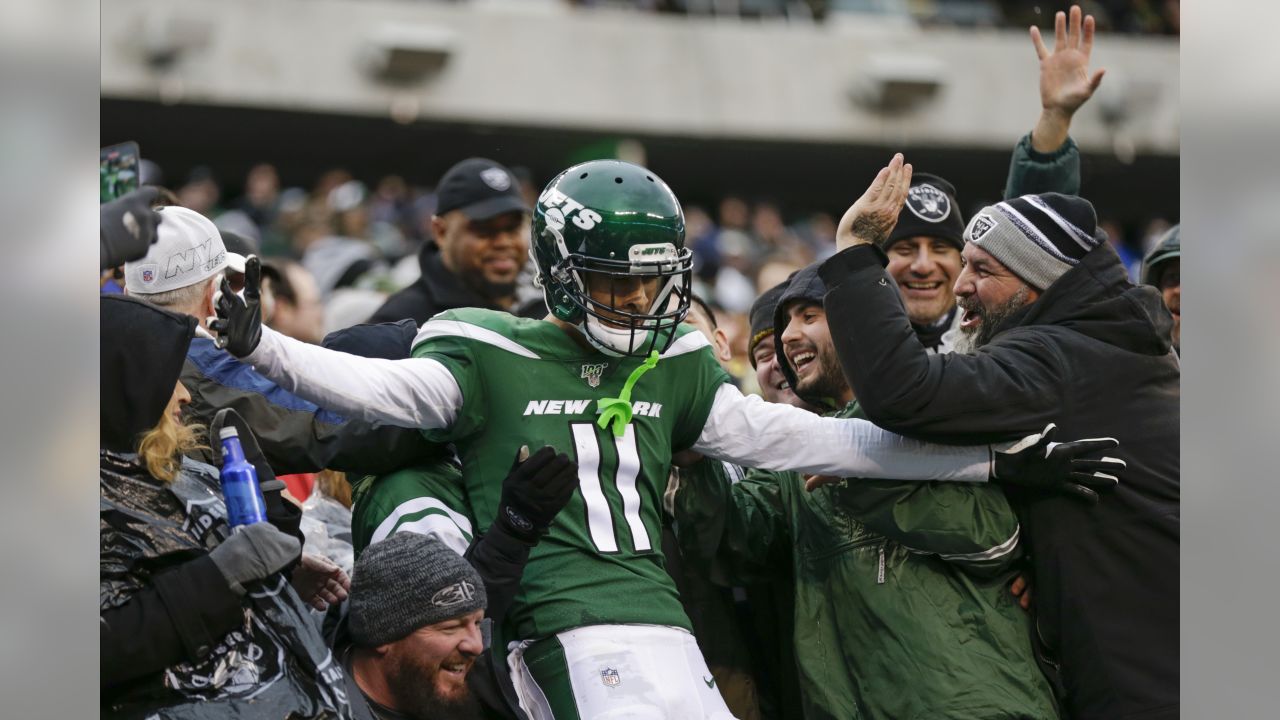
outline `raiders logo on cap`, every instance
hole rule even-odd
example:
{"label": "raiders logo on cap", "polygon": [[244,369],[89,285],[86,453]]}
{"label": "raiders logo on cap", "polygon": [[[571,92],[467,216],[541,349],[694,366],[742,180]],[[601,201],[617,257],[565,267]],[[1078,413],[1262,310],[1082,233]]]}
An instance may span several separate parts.
{"label": "raiders logo on cap", "polygon": [[500,192],[505,191],[510,187],[511,183],[510,177],[502,168],[492,167],[485,170],[481,171],[479,175],[483,182],[494,190]]}
{"label": "raiders logo on cap", "polygon": [[951,202],[947,194],[932,185],[922,183],[909,188],[906,205],[913,214],[926,222],[937,223],[946,219],[951,214]]}
{"label": "raiders logo on cap", "polygon": [[984,213],[974,217],[970,223],[967,234],[968,241],[973,242],[977,242],[996,226],[996,221],[988,215]]}

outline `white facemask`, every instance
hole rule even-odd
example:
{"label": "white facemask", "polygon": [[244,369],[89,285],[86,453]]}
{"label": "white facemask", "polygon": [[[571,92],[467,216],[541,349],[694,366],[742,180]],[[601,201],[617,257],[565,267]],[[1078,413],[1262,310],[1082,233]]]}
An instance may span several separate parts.
{"label": "white facemask", "polygon": [[626,355],[628,351],[646,347],[650,339],[649,331],[638,331],[633,342],[633,337],[631,329],[613,327],[588,314],[581,329],[591,345],[606,354],[617,357]]}

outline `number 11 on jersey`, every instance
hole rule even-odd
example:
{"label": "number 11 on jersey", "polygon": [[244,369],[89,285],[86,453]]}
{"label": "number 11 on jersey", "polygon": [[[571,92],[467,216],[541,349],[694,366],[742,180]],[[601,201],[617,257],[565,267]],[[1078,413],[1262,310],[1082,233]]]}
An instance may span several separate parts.
{"label": "number 11 on jersey", "polygon": [[[600,468],[601,454],[597,430],[593,423],[576,423],[571,426],[576,448],[581,492],[586,506],[589,531],[593,542],[600,553],[618,553],[618,545],[612,511],[603,490]],[[633,426],[628,424],[622,436],[614,439],[618,459],[615,483],[623,505],[623,517],[630,531],[637,552],[652,551],[651,540],[641,518],[641,499],[637,489],[637,482],[640,470],[640,461]],[[608,437],[615,437],[609,431]]]}

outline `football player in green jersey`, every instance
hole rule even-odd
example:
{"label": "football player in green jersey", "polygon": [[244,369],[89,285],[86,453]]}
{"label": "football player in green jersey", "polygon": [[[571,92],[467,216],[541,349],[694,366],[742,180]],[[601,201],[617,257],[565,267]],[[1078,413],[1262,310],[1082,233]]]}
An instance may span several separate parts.
{"label": "football player in green jersey", "polygon": [[522,705],[533,718],[617,716],[730,718],[691,634],[659,549],[660,501],[673,453],[691,448],[708,457],[757,468],[846,477],[1020,483],[1069,492],[1114,485],[1121,464],[1076,458],[1115,446],[1111,439],[1049,445],[1046,432],[1003,446],[958,447],[928,444],[889,433],[864,420],[827,418],[740,394],[716,362],[703,335],[680,323],[688,309],[692,256],[684,244],[684,215],[671,189],[650,170],[619,161],[593,161],[568,168],[543,190],[535,210],[531,250],[550,315],[541,322],[476,308],[438,314],[420,328],[410,359],[394,360],[362,358],[300,343],[260,325],[255,261],[251,261],[243,300],[225,289],[214,326],[227,348],[294,393],[342,413],[421,429],[430,440],[454,443],[462,461],[463,485],[479,532],[495,521],[502,481],[517,447],[570,448],[579,469],[579,488],[530,557],[520,592],[499,632]]}

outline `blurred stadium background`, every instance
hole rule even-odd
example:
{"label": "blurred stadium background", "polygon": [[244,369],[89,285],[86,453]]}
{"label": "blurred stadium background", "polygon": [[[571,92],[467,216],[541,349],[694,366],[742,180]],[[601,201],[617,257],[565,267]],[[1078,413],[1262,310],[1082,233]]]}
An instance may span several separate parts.
{"label": "blurred stadium background", "polygon": [[[434,203],[430,186],[453,162],[473,154],[493,158],[517,170],[534,191],[571,162],[613,156],[646,164],[668,181],[685,204],[709,292],[732,311],[751,299],[761,268],[773,260],[796,265],[829,251],[835,221],[894,151],[902,150],[918,170],[936,173],[954,182],[966,213],[1000,197],[1012,147],[1038,117],[1037,63],[1026,29],[1033,22],[1051,36],[1053,14],[1071,3],[976,0],[456,0],[111,0],[102,13],[101,144],[138,140],[152,177],[230,229],[258,231],[264,252],[302,256],[310,239],[333,232],[369,241],[390,267],[411,262]],[[1109,69],[1099,93],[1077,116],[1072,133],[1083,151],[1083,189],[1111,233],[1135,254],[1179,214],[1179,78],[1178,1],[1081,2],[1100,27],[1092,64]],[[739,288],[720,288],[719,267],[733,268]]]}

